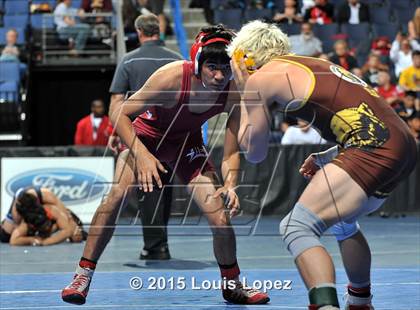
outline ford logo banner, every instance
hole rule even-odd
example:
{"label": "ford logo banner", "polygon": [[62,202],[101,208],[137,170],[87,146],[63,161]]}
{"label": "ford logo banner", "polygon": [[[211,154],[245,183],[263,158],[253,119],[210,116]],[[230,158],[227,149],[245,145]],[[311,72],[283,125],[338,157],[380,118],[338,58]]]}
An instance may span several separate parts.
{"label": "ford logo banner", "polygon": [[7,192],[13,197],[18,189],[32,186],[39,187],[44,187],[50,189],[65,205],[72,205],[94,200],[102,197],[107,188],[108,182],[102,177],[91,172],[77,169],[61,168],[52,168],[48,169],[40,169],[31,171],[17,175],[11,179],[9,181],[6,185]]}

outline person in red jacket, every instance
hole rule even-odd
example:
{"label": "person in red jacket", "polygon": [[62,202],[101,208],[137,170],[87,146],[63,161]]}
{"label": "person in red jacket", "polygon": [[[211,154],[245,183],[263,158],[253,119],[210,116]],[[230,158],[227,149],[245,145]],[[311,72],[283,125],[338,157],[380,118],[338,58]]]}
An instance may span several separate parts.
{"label": "person in red jacket", "polygon": [[108,116],[105,115],[105,106],[103,100],[97,99],[91,102],[91,114],[83,118],[78,122],[74,140],[74,145],[99,145],[106,146],[109,137],[112,133],[112,126],[109,120]]}

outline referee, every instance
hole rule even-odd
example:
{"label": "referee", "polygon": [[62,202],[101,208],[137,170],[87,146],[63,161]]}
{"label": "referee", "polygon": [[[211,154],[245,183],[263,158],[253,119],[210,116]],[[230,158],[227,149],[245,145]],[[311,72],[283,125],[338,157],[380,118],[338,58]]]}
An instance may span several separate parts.
{"label": "referee", "polygon": [[[140,89],[148,79],[157,69],[170,62],[183,59],[181,55],[172,51],[165,47],[164,42],[160,40],[159,18],[153,14],[141,15],[135,20],[135,26],[141,46],[127,54],[118,65],[110,88],[112,110],[116,111],[123,102],[127,92],[136,91]],[[163,206],[158,206],[160,191],[155,191],[148,193],[141,192],[140,195],[144,195],[144,199],[140,199],[142,208],[140,208],[144,240],[144,247],[140,254],[140,259],[170,259],[170,255],[167,242],[167,224],[169,219],[172,195],[172,188],[166,188],[164,192],[164,196],[161,202]],[[171,173],[161,175],[162,183],[168,184]],[[113,136],[108,144],[113,148],[115,138]]]}

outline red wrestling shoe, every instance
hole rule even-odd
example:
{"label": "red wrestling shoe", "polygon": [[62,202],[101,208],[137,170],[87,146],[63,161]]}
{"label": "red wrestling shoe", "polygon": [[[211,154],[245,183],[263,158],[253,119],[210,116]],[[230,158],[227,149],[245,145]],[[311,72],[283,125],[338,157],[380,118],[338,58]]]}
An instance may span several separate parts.
{"label": "red wrestling shoe", "polygon": [[75,274],[71,283],[66,287],[62,291],[62,297],[63,301],[73,304],[81,305],[85,303],[92,277],[94,271],[88,268],[83,268],[78,266]]}
{"label": "red wrestling shoe", "polygon": [[267,294],[256,289],[252,288],[245,288],[240,281],[236,281],[236,287],[233,289],[227,288],[222,290],[223,298],[227,301],[234,304],[264,304],[269,303],[270,299]]}

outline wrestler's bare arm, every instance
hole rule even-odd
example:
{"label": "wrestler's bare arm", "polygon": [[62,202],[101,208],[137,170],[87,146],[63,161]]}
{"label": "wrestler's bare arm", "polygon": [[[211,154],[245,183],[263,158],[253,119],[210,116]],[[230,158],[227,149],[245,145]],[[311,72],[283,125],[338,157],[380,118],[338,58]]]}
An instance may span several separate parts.
{"label": "wrestler's bare arm", "polygon": [[235,189],[237,185],[240,166],[240,157],[238,141],[238,135],[240,124],[240,96],[236,93],[236,86],[234,89],[229,95],[229,100],[225,110],[229,115],[226,126],[223,160],[221,165],[222,175],[224,182],[224,187],[216,192],[216,196],[220,192],[227,196],[228,202],[227,206],[230,210],[230,216],[233,216],[237,214],[239,206],[239,200],[235,192]]}
{"label": "wrestler's bare arm", "polygon": [[275,103],[281,107],[286,111],[290,108],[298,106],[310,95],[311,87],[313,80],[311,76],[305,69],[293,64],[278,62],[270,62],[270,63],[248,78],[242,95],[241,108],[241,112],[240,145],[242,149],[246,151],[246,159],[252,162],[261,162],[266,156],[268,147],[270,126],[271,122],[271,106]]}
{"label": "wrestler's bare arm", "polygon": [[46,238],[41,240],[41,245],[50,245],[59,243],[64,241],[68,238],[69,238],[74,234],[75,228],[74,222],[70,221],[69,220],[67,216],[60,210],[51,206],[50,207],[55,220],[58,227],[58,231],[49,237]]}
{"label": "wrestler's bare arm", "polygon": [[142,88],[135,93],[122,103],[118,103],[111,106],[109,114],[113,125],[118,134],[125,144],[137,151],[145,148],[138,140],[132,127],[129,116],[135,114],[140,114],[144,112],[152,106],[158,105],[166,107],[170,107],[176,104],[177,92],[180,88],[182,77],[182,61],[178,61],[164,66],[155,72],[147,81]]}
{"label": "wrestler's bare arm", "polygon": [[136,163],[137,176],[138,182],[143,191],[148,192],[153,191],[153,178],[160,189],[163,185],[158,170],[165,173],[168,172],[155,156],[151,154],[144,144],[137,137],[129,116],[135,114],[141,114],[152,107],[158,105],[168,109],[177,103],[180,93],[183,71],[183,61],[178,61],[164,66],[154,73],[148,80],[143,87],[134,94],[119,107],[118,111],[110,111],[111,121],[118,135],[129,148],[130,152],[134,158]]}

